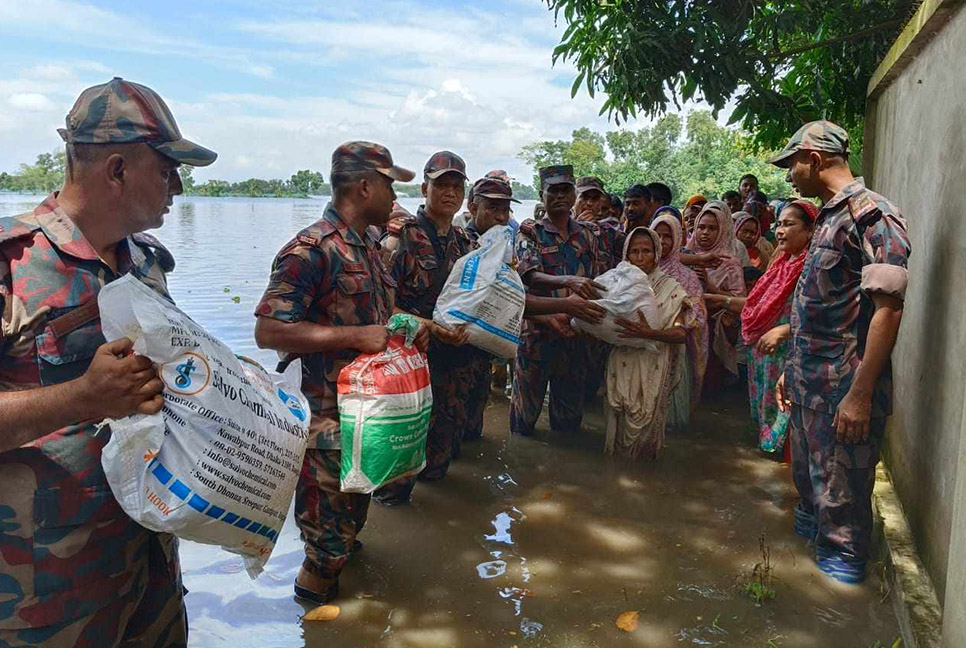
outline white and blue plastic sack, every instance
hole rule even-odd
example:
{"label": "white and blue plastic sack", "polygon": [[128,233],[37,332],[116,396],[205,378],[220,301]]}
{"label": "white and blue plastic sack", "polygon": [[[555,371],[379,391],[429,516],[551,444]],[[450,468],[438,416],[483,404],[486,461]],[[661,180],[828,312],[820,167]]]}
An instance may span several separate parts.
{"label": "white and blue plastic sack", "polygon": [[525,288],[519,275],[512,266],[514,234],[509,226],[493,226],[479,238],[479,247],[458,259],[450,273],[436,303],[433,318],[436,323],[450,327],[465,325],[471,344],[502,358],[514,358],[519,344],[521,327],[525,305]]}
{"label": "white and blue plastic sack", "polygon": [[638,313],[642,312],[650,323],[660,321],[660,313],[657,307],[656,298],[647,276],[641,269],[626,261],[622,261],[614,268],[593,279],[606,289],[601,298],[593,301],[604,309],[605,315],[600,324],[593,324],[577,319],[571,319],[571,326],[576,330],[590,335],[614,346],[626,346],[638,348],[654,348],[654,342],[640,338],[628,338],[620,337],[621,328],[614,321],[619,318],[631,321],[638,321]]}
{"label": "white and blue plastic sack", "polygon": [[310,414],[307,401],[300,391],[301,365],[295,360],[282,375],[267,371],[252,360],[239,357],[172,304],[130,275],[103,287],[98,297],[104,336],[110,341],[126,336],[134,342],[134,351],[155,361],[165,386],[163,411],[155,415],[135,415],[108,422],[112,436],[102,453],[102,464],[114,495],[126,513],[143,527],[198,542],[221,545],[224,549],[242,555],[250,577],[257,576],[269,558],[289,510],[306,447]]}

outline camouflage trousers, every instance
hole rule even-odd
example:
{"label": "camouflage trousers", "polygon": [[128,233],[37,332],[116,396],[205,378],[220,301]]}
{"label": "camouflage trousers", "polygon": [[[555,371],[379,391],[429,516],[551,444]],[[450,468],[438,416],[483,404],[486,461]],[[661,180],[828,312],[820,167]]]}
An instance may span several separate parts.
{"label": "camouflage trousers", "polygon": [[[19,629],[0,629],[0,648],[40,647],[49,648],[180,648],[186,646],[188,633],[176,538],[166,534],[157,534],[139,527],[139,537],[131,541],[140,557],[131,567],[130,587],[114,592],[109,602],[92,613],[78,618],[74,611],[85,606],[84,601],[72,601],[61,595],[56,603],[61,611],[62,622]],[[4,600],[10,592],[9,574],[0,574],[0,626],[4,625]],[[21,611],[20,617],[31,621],[31,607]],[[95,587],[89,594],[93,597],[99,596]],[[83,597],[84,593],[69,593]]]}
{"label": "camouflage trousers", "polygon": [[602,341],[594,339],[587,339],[586,344],[587,357],[586,362],[585,400],[589,402],[594,399],[604,382],[606,365],[612,346]]}
{"label": "camouflage trousers", "polygon": [[585,395],[586,363],[587,358],[586,339],[578,337],[566,339],[531,333],[527,335],[518,350],[511,401],[510,430],[513,435],[532,435],[543,406],[548,384],[550,391],[549,413],[551,430],[555,432],[576,433],[580,430]]}
{"label": "camouflage trousers", "polygon": [[836,432],[833,426],[833,414],[792,405],[789,424],[793,479],[801,498],[800,511],[815,518],[817,532],[816,543],[818,547],[833,549],[858,559],[868,559],[873,526],[872,497],[880,447],[885,428],[885,418],[873,418],[870,423],[870,433],[866,442],[858,444],[840,444],[836,442]]}
{"label": "camouflage trousers", "polygon": [[[429,355],[433,404],[426,446],[426,466],[417,478],[428,482],[444,479],[451,461],[461,454],[462,441],[481,438],[483,429],[483,415],[489,397],[492,356],[478,349],[464,349],[461,353],[461,361],[457,364]],[[410,477],[389,484],[374,493],[375,498],[382,502],[408,501],[417,479]]]}
{"label": "camouflage trousers", "polygon": [[300,530],[306,556],[302,568],[330,582],[325,588],[338,582],[339,575],[350,557],[357,534],[362,530],[366,522],[371,496],[367,494],[341,492],[340,487],[341,450],[308,448],[306,452],[296,489],[295,506],[295,520]]}

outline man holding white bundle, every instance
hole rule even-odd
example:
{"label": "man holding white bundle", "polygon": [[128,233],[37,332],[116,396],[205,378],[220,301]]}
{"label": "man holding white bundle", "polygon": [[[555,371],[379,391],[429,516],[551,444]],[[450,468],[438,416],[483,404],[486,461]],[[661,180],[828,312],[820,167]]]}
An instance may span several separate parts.
{"label": "man holding white bundle", "polygon": [[145,230],[160,227],[174,195],[182,193],[178,165],[205,166],[216,160],[216,154],[183,138],[162,97],[146,87],[117,78],[82,92],[59,132],[66,143],[67,173],[63,189],[47,197],[33,212],[0,220],[0,431],[0,492],[4,493],[0,513],[0,644],[7,646],[185,646],[188,638],[176,538],[146,530],[124,514],[109,488],[101,464],[101,453],[111,434],[97,431],[95,423],[136,413],[153,414],[161,410],[163,385],[149,359],[132,354],[129,339],[105,343],[97,303],[99,289],[129,273],[169,300],[165,274],[174,268],[174,258]]}

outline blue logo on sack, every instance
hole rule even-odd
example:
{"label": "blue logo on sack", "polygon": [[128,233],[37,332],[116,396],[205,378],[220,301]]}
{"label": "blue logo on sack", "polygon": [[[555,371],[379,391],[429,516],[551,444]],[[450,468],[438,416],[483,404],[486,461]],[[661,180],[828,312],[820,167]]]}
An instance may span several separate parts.
{"label": "blue logo on sack", "polygon": [[192,381],[190,374],[195,370],[194,359],[190,357],[187,362],[177,365],[176,370],[178,376],[174,383],[180,388],[183,389],[190,387]]}
{"label": "blue logo on sack", "polygon": [[304,422],[306,417],[305,413],[296,397],[285,392],[280,388],[277,390],[278,396],[281,401],[298,420]]}

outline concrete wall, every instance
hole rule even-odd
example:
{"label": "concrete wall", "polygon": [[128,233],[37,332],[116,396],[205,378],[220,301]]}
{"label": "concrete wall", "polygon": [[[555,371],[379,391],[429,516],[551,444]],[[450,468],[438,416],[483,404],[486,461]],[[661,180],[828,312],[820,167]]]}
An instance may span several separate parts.
{"label": "concrete wall", "polygon": [[[926,43],[918,42],[915,55],[903,63],[903,69],[872,91],[867,128],[865,170],[869,186],[897,203],[907,219],[913,250],[909,266],[910,281],[899,340],[893,356],[895,372],[895,411],[887,430],[886,459],[923,561],[935,585],[939,600],[959,606],[959,636],[966,634],[962,572],[955,576],[958,591],[947,590],[947,568],[959,569],[966,561],[966,510],[960,510],[957,520],[956,546],[951,546],[955,501],[966,496],[966,472],[960,469],[966,375],[966,82],[966,13],[958,1],[931,29]],[[950,645],[966,646],[966,640]]]}

